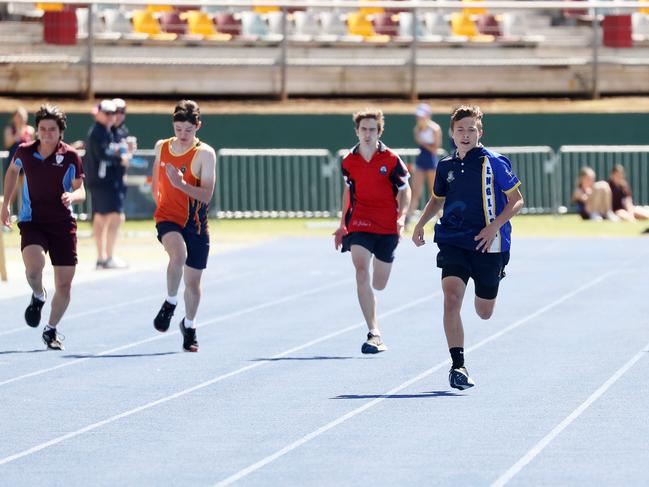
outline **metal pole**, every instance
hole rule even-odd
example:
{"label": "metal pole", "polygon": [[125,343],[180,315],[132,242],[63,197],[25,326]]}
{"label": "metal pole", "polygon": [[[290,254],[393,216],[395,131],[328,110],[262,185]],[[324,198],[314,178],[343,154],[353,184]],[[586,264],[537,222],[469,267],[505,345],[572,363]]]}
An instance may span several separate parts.
{"label": "metal pole", "polygon": [[592,18],[593,41],[592,56],[592,76],[591,99],[600,99],[599,84],[599,50],[600,32],[597,8],[594,8]]}
{"label": "metal pole", "polygon": [[417,24],[418,20],[417,13],[417,8],[412,8],[412,38],[411,45],[410,68],[410,95],[409,93],[410,100],[415,101],[418,99],[417,86]]}
{"label": "metal pole", "polygon": [[94,97],[94,51],[93,47],[94,41],[93,23],[93,18],[95,14],[95,4],[91,2],[88,6],[87,33],[88,31],[87,47],[86,66],[87,70],[86,75],[86,99],[91,101]]}
{"label": "metal pole", "polygon": [[282,35],[280,61],[280,93],[279,97],[281,101],[285,101],[288,99],[287,86],[287,60],[288,38],[288,23],[287,18],[288,12],[286,6],[282,6],[281,10],[282,12]]}

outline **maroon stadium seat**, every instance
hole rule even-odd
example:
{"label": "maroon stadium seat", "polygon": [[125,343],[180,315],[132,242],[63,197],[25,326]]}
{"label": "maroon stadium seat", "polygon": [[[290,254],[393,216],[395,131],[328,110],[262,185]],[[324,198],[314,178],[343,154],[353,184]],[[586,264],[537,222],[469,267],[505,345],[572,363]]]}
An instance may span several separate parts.
{"label": "maroon stadium seat", "polygon": [[173,33],[179,35],[185,35],[187,26],[185,22],[181,19],[179,13],[176,11],[172,11],[168,12],[162,12],[160,19],[160,23],[163,31],[169,33]]}
{"label": "maroon stadium seat", "polygon": [[237,36],[241,35],[241,21],[235,18],[233,12],[218,12],[214,14],[214,20],[218,31],[222,33],[230,34],[233,36]]}

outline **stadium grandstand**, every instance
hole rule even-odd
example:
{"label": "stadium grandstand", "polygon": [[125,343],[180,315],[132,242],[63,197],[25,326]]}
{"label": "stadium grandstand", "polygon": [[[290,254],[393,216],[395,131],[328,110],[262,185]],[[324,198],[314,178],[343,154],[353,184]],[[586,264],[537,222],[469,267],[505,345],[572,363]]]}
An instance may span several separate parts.
{"label": "stadium grandstand", "polygon": [[214,96],[265,96],[269,97],[387,95],[414,99],[421,95],[529,95],[540,94],[596,97],[602,94],[647,93],[649,87],[649,3],[618,1],[462,1],[216,0],[162,0],[152,5],[129,0],[80,3],[8,1],[0,2],[0,92],[7,94],[47,94],[92,96],[96,93],[118,93],[128,96],[185,93]]}

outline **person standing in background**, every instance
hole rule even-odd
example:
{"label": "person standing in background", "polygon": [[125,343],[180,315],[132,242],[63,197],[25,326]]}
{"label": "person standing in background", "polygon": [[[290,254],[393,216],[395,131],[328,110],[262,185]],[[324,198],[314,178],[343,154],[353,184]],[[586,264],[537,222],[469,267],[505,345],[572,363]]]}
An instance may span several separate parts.
{"label": "person standing in background", "polygon": [[[28,124],[28,112],[24,107],[20,106],[13,112],[10,124],[4,129],[4,147],[8,152],[7,158],[3,162],[3,174],[6,174],[10,164],[20,144],[30,142],[34,140],[35,134],[34,128]],[[19,178],[18,185],[22,187],[22,181],[24,173],[21,168]],[[18,191],[18,207],[21,207],[21,201],[22,193]]]}
{"label": "person standing in background", "polygon": [[406,219],[406,227],[415,213],[419,208],[419,204],[425,182],[429,193],[432,194],[436,171],[438,158],[437,154],[442,145],[442,134],[441,127],[431,119],[432,111],[429,105],[423,103],[418,105],[415,112],[416,118],[416,123],[413,130],[414,139],[420,150],[415,162],[415,169],[410,182],[412,190],[412,196]]}
{"label": "person standing in background", "polygon": [[114,251],[120,227],[124,219],[124,207],[125,189],[124,174],[129,162],[130,155],[126,146],[116,143],[112,129],[115,124],[117,108],[113,100],[104,100],[96,107],[95,116],[95,122],[89,131],[85,145],[84,165],[86,169],[88,186],[91,197],[93,220],[92,225],[94,237],[97,249],[96,269],[108,269],[123,268],[128,265],[115,256]]}

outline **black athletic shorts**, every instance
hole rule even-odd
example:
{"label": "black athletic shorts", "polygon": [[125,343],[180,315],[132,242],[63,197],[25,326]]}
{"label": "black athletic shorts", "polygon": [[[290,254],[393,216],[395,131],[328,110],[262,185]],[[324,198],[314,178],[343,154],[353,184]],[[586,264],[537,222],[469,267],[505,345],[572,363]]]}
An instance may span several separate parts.
{"label": "black athletic shorts", "polygon": [[126,187],[122,188],[94,188],[90,189],[90,193],[92,206],[92,214],[124,213],[124,202],[126,194]]}
{"label": "black athletic shorts", "polygon": [[377,259],[387,263],[392,263],[394,260],[394,253],[399,241],[399,234],[379,234],[364,232],[351,232],[343,237],[342,246],[342,252],[350,251],[352,245],[359,245],[365,248],[373,254]]}
{"label": "black athletic shorts", "polygon": [[442,268],[442,279],[451,276],[459,277],[466,284],[471,277],[474,281],[476,296],[485,299],[495,299],[498,293],[499,281],[506,276],[504,270],[509,261],[509,252],[491,253],[485,253],[445,244],[437,244],[440,250],[437,256],[437,267]]}
{"label": "black athletic shorts", "polygon": [[158,241],[162,242],[162,238],[166,233],[173,232],[177,232],[181,234],[185,243],[187,252],[187,256],[185,264],[189,267],[196,269],[201,270],[206,268],[210,249],[209,235],[205,233],[201,234],[193,233],[173,222],[166,221],[162,221],[156,224],[157,234]]}

